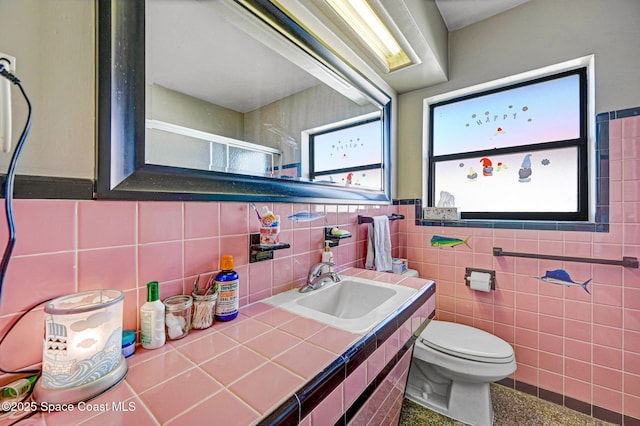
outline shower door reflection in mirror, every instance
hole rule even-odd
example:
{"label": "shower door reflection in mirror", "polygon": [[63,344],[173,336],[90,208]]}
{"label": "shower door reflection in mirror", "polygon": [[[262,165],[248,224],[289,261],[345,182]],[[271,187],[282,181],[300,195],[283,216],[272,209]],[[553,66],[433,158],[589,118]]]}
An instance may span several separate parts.
{"label": "shower door reflection in mirror", "polygon": [[[381,169],[383,144],[381,120],[381,107],[346,81],[241,8],[231,7],[229,1],[163,0],[147,0],[145,19],[146,60],[145,163],[150,164],[246,175],[314,181],[339,186],[359,185],[382,191]],[[368,125],[366,140],[367,145],[337,142],[341,151],[326,157],[340,173],[330,174],[326,165],[309,174],[314,151],[309,149],[309,135],[317,129],[334,129],[360,120],[364,117],[373,117],[375,126]],[[377,170],[361,170],[359,166],[349,165],[350,158],[364,151],[377,153],[378,159],[368,161],[367,165],[376,164]],[[316,149],[316,161],[321,160]],[[346,179],[350,172],[353,180]]]}

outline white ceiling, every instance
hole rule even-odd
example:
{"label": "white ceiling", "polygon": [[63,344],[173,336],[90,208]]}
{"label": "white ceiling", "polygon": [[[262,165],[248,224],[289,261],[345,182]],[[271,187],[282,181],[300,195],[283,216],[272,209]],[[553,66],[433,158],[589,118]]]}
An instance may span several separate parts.
{"label": "white ceiling", "polygon": [[434,0],[449,31],[454,31],[464,27],[483,20],[513,8],[521,4],[525,3],[530,0]]}
{"label": "white ceiling", "polygon": [[154,0],[146,3],[146,84],[154,84],[243,113],[251,111],[300,91],[319,84],[318,80],[288,60],[226,20],[222,2]]}
{"label": "white ceiling", "polygon": [[311,5],[315,5],[314,14],[368,64],[391,87],[398,93],[402,93],[443,83],[448,80],[448,54],[446,41],[448,33],[499,14],[527,2],[528,0],[368,0],[390,27],[398,39],[405,42],[404,48],[413,50],[416,59],[414,64],[401,69],[389,72],[372,59],[368,48],[345,24],[344,20],[327,7],[326,0],[278,0],[287,3],[295,2],[303,4],[311,11]]}

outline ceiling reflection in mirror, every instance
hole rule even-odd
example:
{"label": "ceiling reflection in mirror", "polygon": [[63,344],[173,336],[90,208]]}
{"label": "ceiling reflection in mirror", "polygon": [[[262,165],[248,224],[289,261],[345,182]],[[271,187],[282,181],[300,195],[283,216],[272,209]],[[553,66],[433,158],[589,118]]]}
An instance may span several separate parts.
{"label": "ceiling reflection in mirror", "polygon": [[145,163],[149,164],[292,180],[309,181],[338,186],[359,186],[363,189],[384,190],[383,159],[385,155],[381,106],[352,86],[338,74],[242,8],[227,0],[147,0],[145,6],[146,81],[145,90]]}

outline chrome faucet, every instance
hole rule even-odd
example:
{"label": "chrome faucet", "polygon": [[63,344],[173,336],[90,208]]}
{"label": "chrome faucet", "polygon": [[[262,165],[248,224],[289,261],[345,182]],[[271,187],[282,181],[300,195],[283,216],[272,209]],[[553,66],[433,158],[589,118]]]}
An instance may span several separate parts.
{"label": "chrome faucet", "polygon": [[[340,276],[336,273],[329,270],[329,268],[335,266],[335,263],[331,262],[320,262],[311,267],[307,281],[307,283],[298,290],[303,293],[321,288],[327,281],[340,282],[341,280]],[[326,271],[322,271],[326,269]]]}

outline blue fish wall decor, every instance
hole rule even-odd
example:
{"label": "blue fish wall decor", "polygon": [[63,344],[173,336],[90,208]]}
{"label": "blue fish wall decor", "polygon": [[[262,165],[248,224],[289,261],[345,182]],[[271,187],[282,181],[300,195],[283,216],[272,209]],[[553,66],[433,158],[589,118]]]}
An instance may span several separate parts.
{"label": "blue fish wall decor", "polygon": [[300,211],[288,217],[288,219],[297,222],[295,223],[305,222],[309,222],[317,220],[317,219],[326,218],[326,215],[322,215],[317,213],[313,213],[308,211]]}
{"label": "blue fish wall decor", "polygon": [[586,282],[581,283],[574,281],[566,271],[562,269],[559,269],[551,271],[546,271],[545,275],[541,277],[534,277],[543,281],[555,284],[569,286],[579,286],[583,288],[588,294],[591,294],[587,287],[592,279],[588,279]]}

